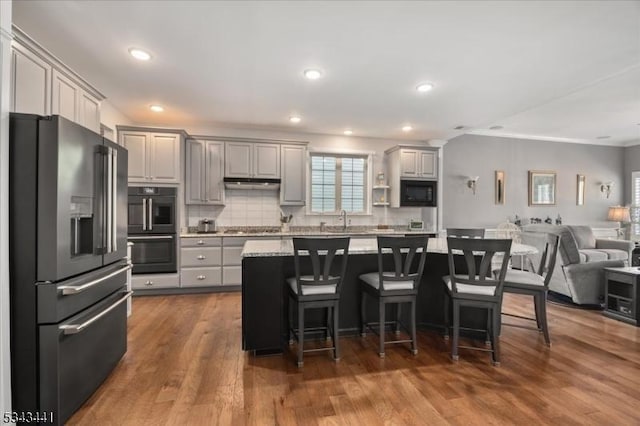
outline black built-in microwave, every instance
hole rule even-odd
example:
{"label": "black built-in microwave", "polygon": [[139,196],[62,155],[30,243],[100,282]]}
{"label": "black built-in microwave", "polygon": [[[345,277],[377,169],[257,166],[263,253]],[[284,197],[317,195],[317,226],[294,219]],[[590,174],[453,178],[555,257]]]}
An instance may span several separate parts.
{"label": "black built-in microwave", "polygon": [[437,181],[433,180],[401,180],[400,185],[400,207],[437,207]]}

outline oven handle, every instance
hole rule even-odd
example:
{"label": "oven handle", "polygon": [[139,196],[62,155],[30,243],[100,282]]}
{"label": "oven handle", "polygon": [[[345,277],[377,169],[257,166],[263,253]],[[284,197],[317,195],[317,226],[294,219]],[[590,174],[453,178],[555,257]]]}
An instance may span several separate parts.
{"label": "oven handle", "polygon": [[147,209],[147,200],[148,199],[144,198],[142,200],[142,223],[143,221],[142,228],[143,230],[147,230],[147,225],[146,221],[147,215],[146,213]]}
{"label": "oven handle", "polygon": [[131,291],[125,293],[123,297],[119,299],[107,308],[98,314],[94,316],[88,320],[80,324],[74,324],[60,325],[59,328],[66,335],[75,334],[79,333],[104,316],[114,309],[119,305],[124,302],[132,296],[133,292]]}
{"label": "oven handle", "polygon": [[171,235],[168,236],[130,236],[129,235],[128,240],[150,240],[148,239],[157,240],[168,239],[172,239],[175,237]]}
{"label": "oven handle", "polygon": [[148,230],[153,230],[153,198],[149,198],[148,201]]}
{"label": "oven handle", "polygon": [[104,281],[117,275],[127,271],[132,268],[132,265],[127,264],[126,266],[105,276],[89,282],[80,286],[73,286],[67,285],[59,286],[57,290],[62,290],[62,295],[73,295],[84,291]]}

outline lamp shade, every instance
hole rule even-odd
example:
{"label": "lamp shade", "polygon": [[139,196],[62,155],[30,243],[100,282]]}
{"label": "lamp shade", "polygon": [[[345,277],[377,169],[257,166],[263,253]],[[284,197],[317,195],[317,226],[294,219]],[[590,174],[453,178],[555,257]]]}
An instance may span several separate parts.
{"label": "lamp shade", "polygon": [[630,212],[629,207],[617,206],[609,207],[607,220],[611,221],[622,222],[630,222]]}

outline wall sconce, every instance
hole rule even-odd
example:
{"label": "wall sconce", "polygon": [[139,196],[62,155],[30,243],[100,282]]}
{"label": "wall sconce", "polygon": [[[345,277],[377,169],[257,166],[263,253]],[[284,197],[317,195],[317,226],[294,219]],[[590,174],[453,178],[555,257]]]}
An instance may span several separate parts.
{"label": "wall sconce", "polygon": [[614,185],[614,182],[604,182],[606,183],[602,183],[600,189],[602,193],[604,193],[607,199],[609,198],[611,191]]}
{"label": "wall sconce", "polygon": [[467,181],[467,185],[472,191],[475,196],[476,189],[476,185],[479,178],[479,176],[475,176],[473,177],[469,176]]}

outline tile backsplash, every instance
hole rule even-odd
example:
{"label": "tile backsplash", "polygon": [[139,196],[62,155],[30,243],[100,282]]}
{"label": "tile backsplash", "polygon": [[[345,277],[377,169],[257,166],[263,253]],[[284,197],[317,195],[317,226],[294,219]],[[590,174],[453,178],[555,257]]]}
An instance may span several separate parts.
{"label": "tile backsplash", "polygon": [[[203,218],[215,219],[218,226],[280,226],[280,208],[286,215],[293,214],[292,226],[317,226],[322,222],[326,222],[330,226],[342,224],[338,216],[328,216],[306,215],[306,207],[302,206],[291,207],[279,206],[279,191],[241,190],[227,190],[225,196],[225,206],[187,206],[188,226],[196,226],[199,220]],[[357,225],[374,226],[379,224],[390,225],[406,225],[410,219],[424,219],[423,208],[403,208],[397,209],[372,207],[372,215],[349,215],[350,225]]]}

